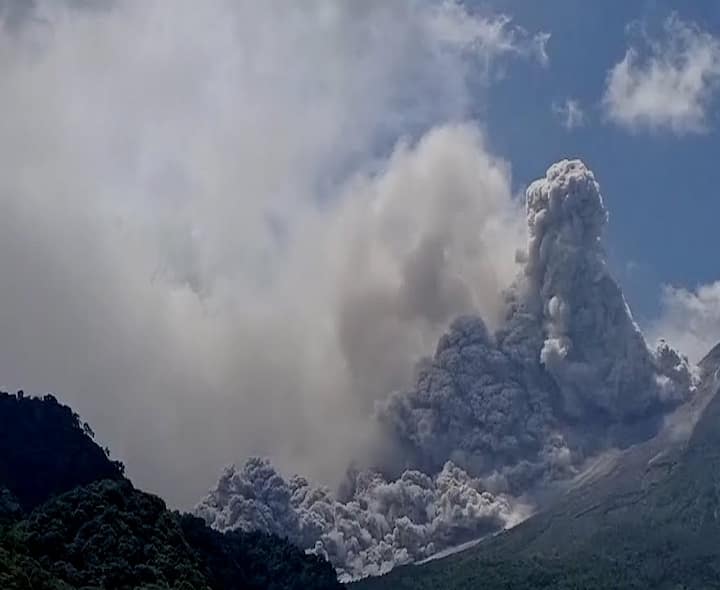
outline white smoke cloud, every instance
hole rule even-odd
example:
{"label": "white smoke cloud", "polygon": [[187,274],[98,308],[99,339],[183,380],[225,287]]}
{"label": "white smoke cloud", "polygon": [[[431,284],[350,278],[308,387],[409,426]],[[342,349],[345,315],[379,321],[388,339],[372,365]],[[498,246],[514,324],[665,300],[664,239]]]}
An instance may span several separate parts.
{"label": "white smoke cloud", "polygon": [[524,237],[518,211],[509,191],[510,179],[505,164],[487,155],[480,134],[469,126],[455,126],[430,131],[415,147],[401,145],[388,161],[386,169],[378,176],[356,180],[342,200],[343,205],[336,213],[327,250],[333,249],[337,274],[342,278],[338,319],[339,341],[353,379],[369,402],[408,382],[417,358],[431,350],[442,330],[456,314],[481,308],[493,325],[499,324],[503,311],[501,292],[516,273],[512,255]]}
{"label": "white smoke cloud", "polygon": [[659,39],[652,39],[644,35],[642,46],[629,48],[623,59],[610,70],[603,101],[609,118],[617,124],[632,130],[669,130],[678,134],[705,132],[707,125],[707,112],[720,84],[720,39],[692,23],[688,23],[673,14],[664,22],[664,36]]}
{"label": "white smoke cloud", "polygon": [[559,119],[563,127],[568,130],[572,130],[584,126],[586,121],[586,114],[579,101],[575,99],[569,98],[562,103],[554,103],[552,110]]}
{"label": "white smoke cloud", "polygon": [[692,362],[697,363],[720,341],[720,281],[699,286],[692,291],[681,287],[665,286],[662,293],[660,317],[648,326],[649,336],[659,339],[663,338],[686,354]]}
{"label": "white smoke cloud", "polygon": [[278,464],[330,483],[341,476],[348,462],[379,437],[367,420],[373,400],[409,380],[416,357],[431,351],[434,340],[454,315],[477,308],[493,326],[502,309],[498,293],[516,272],[511,253],[522,240],[506,164],[487,153],[480,130],[459,124],[482,97],[470,95],[491,78],[500,59],[544,59],[544,35],[531,36],[504,17],[473,14],[460,2],[349,2],[117,0],[88,11],[85,1],[2,2],[0,37],[0,156],[4,164],[0,182],[0,327],[0,383],[34,392],[53,391],[75,407],[126,464],[136,483],[185,506],[202,493],[220,465],[253,454],[270,454]]}

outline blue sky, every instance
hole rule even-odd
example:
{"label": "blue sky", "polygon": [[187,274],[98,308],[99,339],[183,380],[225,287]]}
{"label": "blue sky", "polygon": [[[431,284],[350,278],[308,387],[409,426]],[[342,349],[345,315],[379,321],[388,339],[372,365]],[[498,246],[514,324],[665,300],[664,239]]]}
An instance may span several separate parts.
{"label": "blue sky", "polygon": [[[499,0],[484,5],[513,16],[516,22],[531,31],[546,31],[552,34],[547,46],[549,62],[546,68],[521,61],[505,72],[503,79],[490,86],[487,106],[482,115],[493,151],[510,160],[517,187],[542,174],[550,163],[562,157],[580,157],[593,169],[600,182],[610,215],[607,243],[614,270],[622,282],[635,315],[641,322],[657,314],[661,284],[668,283],[691,287],[719,279],[717,221],[720,214],[720,201],[717,194],[720,178],[717,156],[720,151],[718,102],[710,103],[707,113],[707,129],[701,133],[678,134],[666,129],[630,130],[609,122],[601,104],[609,70],[622,59],[630,44],[638,44],[632,28],[643,24],[651,35],[662,36],[662,23],[674,12],[685,22],[693,22],[709,33],[720,36],[720,3],[703,1],[585,2],[570,0],[531,2],[520,0]],[[563,127],[552,107],[570,97],[577,100],[586,114],[585,125],[569,130]]]}

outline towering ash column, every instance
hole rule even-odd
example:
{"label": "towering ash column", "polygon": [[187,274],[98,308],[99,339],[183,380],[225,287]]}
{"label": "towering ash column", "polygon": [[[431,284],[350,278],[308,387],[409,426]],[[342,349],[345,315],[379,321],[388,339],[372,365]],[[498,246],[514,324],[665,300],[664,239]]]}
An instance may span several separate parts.
{"label": "towering ash column", "polygon": [[554,378],[565,400],[565,410],[574,415],[595,409],[603,411],[617,419],[637,417],[653,410],[654,406],[680,398],[688,391],[660,378],[659,368],[632,316],[619,286],[608,273],[605,253],[601,240],[608,216],[594,176],[579,159],[555,163],[547,172],[546,177],[533,183],[527,191],[528,257],[525,272],[527,279],[527,298],[533,298],[542,316],[544,341],[540,355],[541,362]]}
{"label": "towering ash column", "polygon": [[401,464],[390,466],[378,456],[375,470],[349,472],[348,491],[342,498],[297,476],[287,481],[264,459],[250,459],[242,468],[229,467],[195,511],[217,529],[261,529],[286,536],[299,545],[329,558],[343,579],[378,573],[517,523],[531,512],[537,491],[546,482],[573,476],[602,451],[653,436],[664,414],[693,392],[693,377],[687,361],[666,345],[650,352],[631,315],[620,288],[609,274],[601,238],[608,217],[595,178],[580,160],[559,162],[527,190],[528,241],[524,267],[507,293],[506,322],[493,334],[479,316],[458,317],[439,341],[434,356],[419,363],[416,382],[409,388],[389,394],[375,409]]}

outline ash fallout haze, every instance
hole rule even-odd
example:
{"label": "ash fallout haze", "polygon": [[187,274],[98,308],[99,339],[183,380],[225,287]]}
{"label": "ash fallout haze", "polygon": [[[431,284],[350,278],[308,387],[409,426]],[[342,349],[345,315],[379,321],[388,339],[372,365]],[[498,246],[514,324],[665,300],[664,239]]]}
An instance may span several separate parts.
{"label": "ash fallout haze", "polygon": [[52,391],[90,423],[137,483],[220,530],[268,531],[329,560],[342,581],[380,574],[517,525],[545,507],[546,500],[614,454],[666,435],[687,439],[706,400],[698,361],[720,340],[720,274],[717,257],[720,60],[720,9],[703,2],[642,2],[604,7],[572,0],[546,2],[433,0],[380,1],[0,0],[0,386],[41,394]]}

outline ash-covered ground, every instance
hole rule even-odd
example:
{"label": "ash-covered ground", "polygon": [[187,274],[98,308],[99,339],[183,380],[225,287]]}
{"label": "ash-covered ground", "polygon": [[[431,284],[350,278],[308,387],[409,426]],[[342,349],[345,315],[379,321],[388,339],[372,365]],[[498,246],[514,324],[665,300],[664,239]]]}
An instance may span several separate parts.
{"label": "ash-covered ground", "polygon": [[267,459],[253,458],[241,467],[227,467],[214,489],[196,506],[196,513],[217,529],[258,529],[286,536],[302,547],[328,557],[343,580],[383,573],[400,564],[422,560],[440,551],[519,523],[537,508],[539,490],[548,483],[576,476],[589,460],[605,452],[651,438],[662,426],[664,417],[692,396],[697,384],[694,368],[664,341],[651,351],[633,318],[621,290],[609,272],[601,239],[608,217],[595,177],[580,160],[565,160],[551,166],[545,177],[531,184],[526,193],[527,250],[518,254],[523,268],[505,295],[506,315],[501,325],[493,334],[480,316],[457,317],[439,342],[433,357],[418,362],[415,384],[376,403],[374,419],[388,439],[388,452],[375,458],[375,469],[349,469],[346,483],[335,493],[299,477],[283,478]]}

